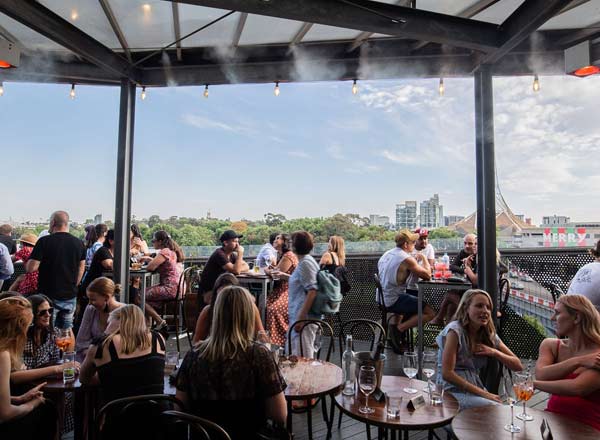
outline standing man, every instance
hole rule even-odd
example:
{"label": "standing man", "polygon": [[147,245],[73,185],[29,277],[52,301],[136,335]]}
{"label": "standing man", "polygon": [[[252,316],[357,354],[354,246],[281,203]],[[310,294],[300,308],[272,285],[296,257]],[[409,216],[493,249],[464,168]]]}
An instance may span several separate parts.
{"label": "standing man", "polygon": [[228,272],[237,275],[249,269],[248,265],[243,259],[244,249],[239,243],[239,239],[243,237],[232,230],[227,230],[221,235],[220,240],[223,246],[215,250],[209,258],[201,275],[200,290],[204,303],[208,305],[211,299],[213,286],[218,276],[223,273]]}
{"label": "standing man", "polygon": [[[384,253],[378,262],[378,270],[383,292],[383,298],[387,311],[401,315],[401,319],[396,324],[391,326],[392,330],[396,329],[400,332],[404,332],[410,328],[418,326],[418,298],[406,292],[407,287],[411,282],[411,278],[431,279],[431,269],[427,260],[422,254],[417,254],[416,257],[410,256],[420,235],[410,232],[407,228],[398,232],[395,238],[396,247]],[[424,304],[423,313],[423,322],[426,323],[433,318],[434,312],[429,305]],[[392,342],[397,351],[402,348],[397,335],[392,335]]]}
{"label": "standing man", "polygon": [[277,251],[274,247],[273,244],[279,234],[280,233],[272,233],[269,237],[269,243],[266,243],[260,250],[257,257],[259,268],[264,268],[273,265],[277,264]]}
{"label": "standing man", "polygon": [[17,251],[16,241],[12,237],[12,233],[13,229],[11,225],[7,224],[2,224],[4,225],[0,225],[0,243],[4,244],[7,248],[12,257]]}
{"label": "standing man", "polygon": [[77,293],[85,268],[85,248],[83,242],[69,233],[69,215],[64,211],[57,211],[52,214],[50,221],[50,235],[40,238],[37,242],[26,265],[26,271],[30,273],[39,269],[38,292],[44,294],[53,300],[54,306],[53,320],[56,327],[70,330],[73,324],[73,318],[76,306]]}
{"label": "standing man", "polygon": [[6,280],[10,279],[14,272],[14,268],[13,264],[9,250],[3,243],[0,243],[0,291],[2,288],[3,284]]}

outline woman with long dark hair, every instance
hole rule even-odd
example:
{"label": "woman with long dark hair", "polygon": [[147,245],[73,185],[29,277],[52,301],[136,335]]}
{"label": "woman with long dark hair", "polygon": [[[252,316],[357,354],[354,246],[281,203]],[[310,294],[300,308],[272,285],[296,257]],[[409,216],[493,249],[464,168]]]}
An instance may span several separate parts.
{"label": "woman with long dark hair", "polygon": [[149,254],[149,250],[148,246],[146,242],[143,238],[140,230],[138,224],[131,224],[130,231],[130,252],[131,256],[141,256]]}

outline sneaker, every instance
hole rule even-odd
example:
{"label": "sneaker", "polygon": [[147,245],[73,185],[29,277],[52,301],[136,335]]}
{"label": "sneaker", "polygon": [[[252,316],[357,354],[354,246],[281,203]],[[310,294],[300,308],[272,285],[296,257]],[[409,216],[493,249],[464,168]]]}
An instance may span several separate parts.
{"label": "sneaker", "polygon": [[403,342],[403,336],[401,332],[397,329],[396,325],[393,324],[389,326],[388,333],[391,345],[394,353],[398,354],[402,354],[405,350],[405,345]]}

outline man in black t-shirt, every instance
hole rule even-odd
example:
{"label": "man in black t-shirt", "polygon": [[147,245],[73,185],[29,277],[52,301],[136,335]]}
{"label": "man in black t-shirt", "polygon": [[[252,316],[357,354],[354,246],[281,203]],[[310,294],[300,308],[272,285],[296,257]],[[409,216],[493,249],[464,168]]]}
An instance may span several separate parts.
{"label": "man in black t-shirt", "polygon": [[53,300],[54,312],[54,323],[56,327],[67,329],[72,327],[78,289],[85,269],[85,248],[83,242],[69,233],[69,215],[63,211],[58,211],[52,214],[50,221],[50,235],[43,237],[38,240],[26,265],[27,272],[33,272],[39,269],[38,292],[46,295]]}
{"label": "man in black t-shirt", "polygon": [[0,243],[4,244],[8,249],[10,255],[13,256],[17,251],[16,242],[11,236],[13,229],[11,225],[7,224],[2,224],[4,225],[0,225]]}
{"label": "man in black t-shirt", "polygon": [[239,243],[239,238],[243,237],[232,230],[227,230],[221,235],[220,240],[222,243],[222,247],[215,250],[209,258],[201,275],[200,290],[205,304],[209,304],[211,297],[214,284],[219,275],[226,272],[232,273],[235,275],[248,270],[248,266],[243,259],[244,248]]}

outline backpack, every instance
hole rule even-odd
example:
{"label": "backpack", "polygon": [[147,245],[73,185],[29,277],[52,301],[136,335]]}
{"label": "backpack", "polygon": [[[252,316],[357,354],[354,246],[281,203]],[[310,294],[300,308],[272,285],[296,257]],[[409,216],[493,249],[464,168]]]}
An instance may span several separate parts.
{"label": "backpack", "polygon": [[340,287],[340,282],[337,277],[326,270],[320,270],[317,274],[317,280],[318,288],[316,297],[311,308],[311,313],[317,315],[336,313],[338,312],[343,298]]}
{"label": "backpack", "polygon": [[351,289],[351,285],[348,278],[348,269],[344,266],[337,266],[334,272],[334,276],[339,280],[340,284],[340,290],[342,295],[345,296]]}

